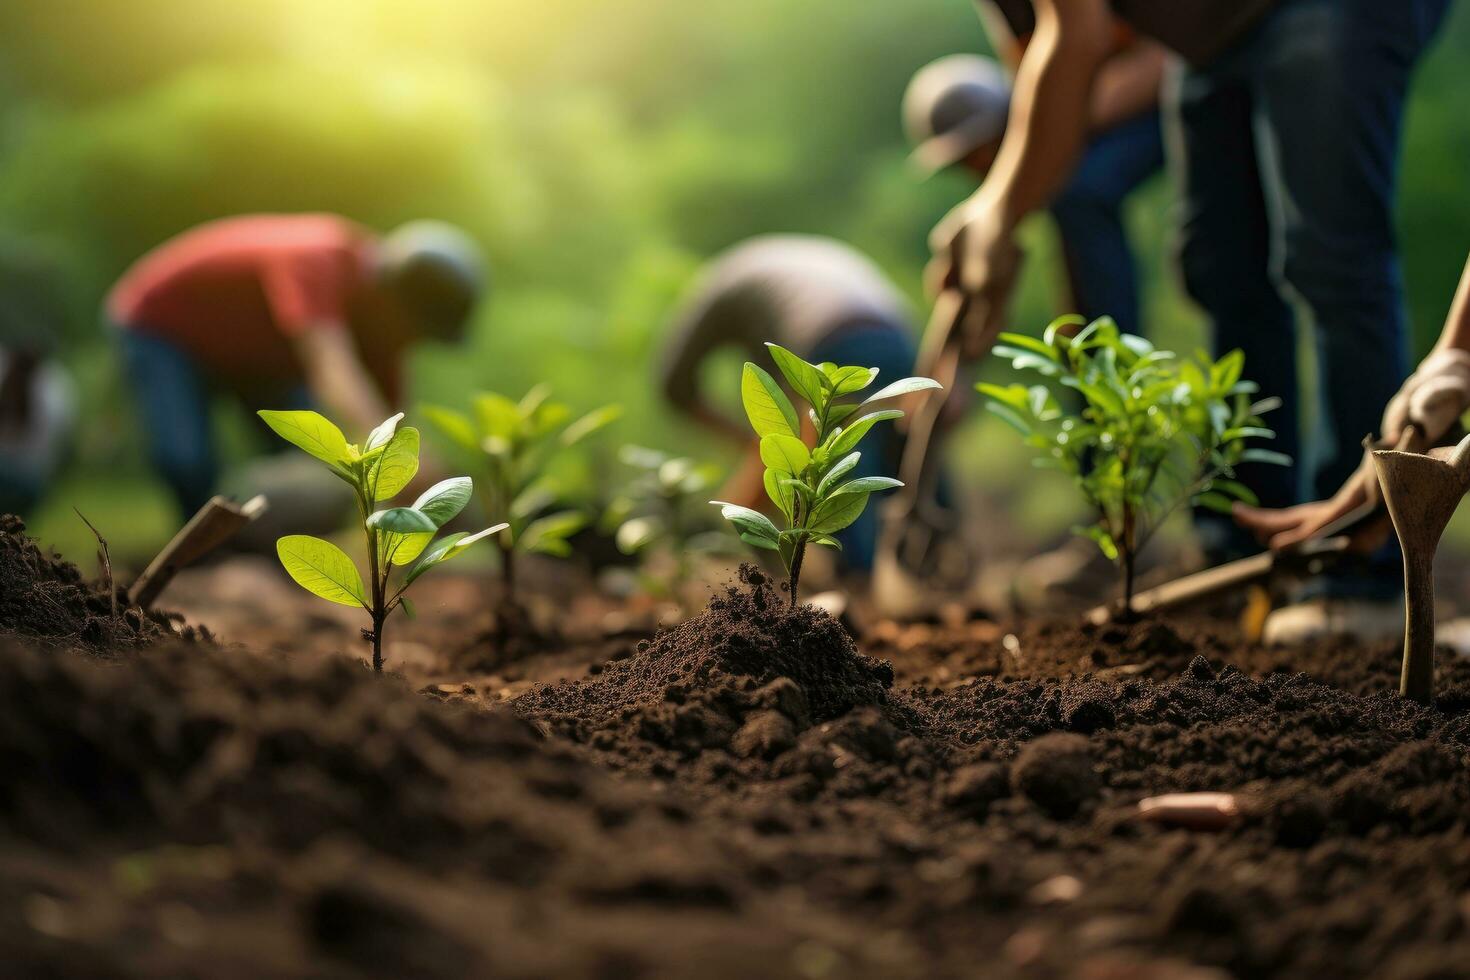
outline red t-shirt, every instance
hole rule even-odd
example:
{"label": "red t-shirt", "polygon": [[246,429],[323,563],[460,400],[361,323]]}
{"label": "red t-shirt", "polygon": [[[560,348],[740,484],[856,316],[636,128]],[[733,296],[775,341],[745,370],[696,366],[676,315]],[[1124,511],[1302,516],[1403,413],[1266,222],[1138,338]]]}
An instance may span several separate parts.
{"label": "red t-shirt", "polygon": [[[137,261],[114,286],[107,301],[108,315],[118,327],[165,338],[195,358],[210,374],[222,380],[247,385],[296,381],[302,376],[288,338],[331,324],[350,325],[368,285],[375,239],[370,232],[345,219],[330,214],[244,215],[206,223],[166,242]],[[394,367],[384,351],[361,351],[366,365],[388,389],[396,388]]]}

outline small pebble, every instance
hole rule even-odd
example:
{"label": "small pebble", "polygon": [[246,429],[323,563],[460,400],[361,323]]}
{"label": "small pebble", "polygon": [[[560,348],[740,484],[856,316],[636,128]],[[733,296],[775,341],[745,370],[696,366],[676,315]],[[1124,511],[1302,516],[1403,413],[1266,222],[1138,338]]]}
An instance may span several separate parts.
{"label": "small pebble", "polygon": [[1205,831],[1220,830],[1230,825],[1239,815],[1240,809],[1235,794],[1214,792],[1168,794],[1144,799],[1138,803],[1138,816],[1142,819],[1165,825]]}

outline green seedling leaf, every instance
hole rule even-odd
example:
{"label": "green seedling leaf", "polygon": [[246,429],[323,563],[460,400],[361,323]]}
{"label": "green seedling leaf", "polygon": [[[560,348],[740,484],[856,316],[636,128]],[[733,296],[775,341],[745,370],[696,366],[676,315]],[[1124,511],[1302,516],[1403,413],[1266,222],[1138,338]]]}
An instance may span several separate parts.
{"label": "green seedling leaf", "polygon": [[477,444],[487,438],[493,437],[509,443],[513,441],[523,417],[520,407],[514,402],[499,394],[491,392],[481,392],[474,397],[473,406],[479,437]]}
{"label": "green seedling leaf", "polygon": [[1233,500],[1221,492],[1207,491],[1196,496],[1193,501],[1198,505],[1210,510],[1225,514],[1232,514]]}
{"label": "green seedling leaf", "polygon": [[820,405],[825,400],[822,371],[779,345],[767,343],[767,347],[781,372],[796,393],[812,405]]}
{"label": "green seedling leaf", "polygon": [[437,527],[442,527],[457,516],[469,502],[473,492],[473,480],[468,477],[454,477],[437,483],[421,494],[413,504],[413,508],[427,516]]}
{"label": "green seedling leaf", "polygon": [[419,462],[420,436],[417,428],[403,427],[396,432],[385,447],[381,456],[369,463],[366,483],[374,501],[389,500],[406,488],[418,472]]}
{"label": "green seedling leaf", "polygon": [[434,538],[436,532],[428,531],[418,533],[404,534],[385,532],[384,537],[383,552],[388,561],[397,566],[411,565],[425,550]]}
{"label": "green seedling leaf", "polygon": [[839,368],[831,378],[834,397],[841,397],[859,392],[869,387],[877,378],[879,370],[875,368],[853,367]]}
{"label": "green seedling leaf", "polygon": [[417,410],[439,433],[455,446],[469,453],[477,453],[480,449],[481,438],[477,433],[473,422],[464,414],[442,406],[424,405]]}
{"label": "green seedling leaf", "polygon": [[1279,452],[1258,448],[1247,448],[1240,457],[1242,462],[1253,462],[1273,465],[1290,466],[1292,462],[1291,457]]}
{"label": "green seedling leaf", "polygon": [[760,459],[768,467],[790,475],[800,475],[811,461],[810,452],[804,443],[793,436],[776,434],[763,437],[760,442]]}
{"label": "green seedling leaf", "polygon": [[876,423],[902,417],[903,411],[895,409],[887,409],[867,414],[853,421],[832,444],[828,449],[831,456],[841,457],[854,450]]}
{"label": "green seedling leaf", "polygon": [[620,405],[608,405],[588,413],[567,427],[560,436],[562,446],[571,447],[610,425],[622,417],[624,411]]}
{"label": "green seedling leaf", "polygon": [[639,517],[627,521],[620,525],[615,534],[615,543],[623,554],[632,555],[642,551],[659,538],[666,530],[666,524],[654,517]]}
{"label": "green seedling leaf", "polygon": [[327,541],[307,535],[291,535],[280,538],[277,543],[278,557],[286,571],[297,584],[315,595],[328,601],[344,605],[368,608],[364,585],[360,573],[350,558],[337,546]]}
{"label": "green seedling leaf", "polygon": [[853,469],[861,459],[861,453],[853,452],[843,458],[833,465],[821,479],[817,488],[817,497],[825,497],[832,486],[842,477]]}
{"label": "green seedling leaf", "polygon": [[751,538],[764,542],[759,547],[775,548],[780,532],[772,522],[764,515],[747,507],[720,501],[709,501],[713,505],[721,507],[722,516],[736,526],[742,537],[749,543],[755,543]]}
{"label": "green seedling leaf", "polygon": [[405,615],[410,621],[418,619],[416,607],[408,597],[404,596],[399,598],[399,603],[402,608]]}
{"label": "green seedling leaf", "polygon": [[808,529],[815,534],[832,534],[849,526],[859,518],[867,505],[869,494],[862,492],[834,494],[817,506]]}
{"label": "green seedling leaf", "polygon": [[397,507],[376,512],[368,517],[366,522],[368,527],[387,532],[399,534],[432,533],[438,530],[438,526],[430,516],[412,507]]}
{"label": "green seedling leaf", "polygon": [[395,433],[398,425],[404,417],[404,413],[400,412],[391,417],[372,430],[363,447],[363,452],[366,453],[386,446]]}
{"label": "green seedling leaf", "polygon": [[832,492],[832,496],[854,493],[870,494],[875,492],[902,487],[902,482],[896,479],[878,476],[871,476],[855,479],[839,486]]}
{"label": "green seedling leaf", "polygon": [[747,362],[743,371],[741,388],[742,400],[748,419],[758,436],[781,435],[797,437],[800,431],[798,419],[793,406],[774,378],[753,363]]}
{"label": "green seedling leaf", "polygon": [[419,562],[408,573],[405,579],[405,588],[430,568],[449,560],[461,554],[476,542],[509,529],[510,525],[506,523],[501,523],[472,534],[456,532],[439,539],[423,553]]}
{"label": "green seedling leaf", "polygon": [[565,511],[538,519],[529,524],[521,534],[519,544],[523,550],[563,557],[570,555],[571,551],[566,539],[584,528],[588,522],[587,515],[576,511]]}
{"label": "green seedling leaf", "polygon": [[1054,347],[1040,339],[1018,333],[1002,332],[998,336],[999,343],[992,349],[993,353],[1003,357],[1013,356],[1011,352],[1019,353],[1018,348],[1026,350],[1043,356],[1054,361],[1058,359],[1058,354]]}
{"label": "green seedling leaf", "polygon": [[867,397],[861,404],[867,405],[890,398],[926,390],[941,390],[942,386],[932,379],[921,377],[910,377],[892,383]]}
{"label": "green seedling leaf", "polygon": [[341,430],[329,420],[314,411],[283,411],[263,410],[256,413],[277,435],[316,458],[336,468],[344,468],[350,461],[348,444]]}
{"label": "green seedling leaf", "polygon": [[769,498],[788,521],[794,519],[795,512],[794,508],[795,494],[787,479],[783,479],[783,473],[775,469],[766,469],[763,475],[764,487]]}

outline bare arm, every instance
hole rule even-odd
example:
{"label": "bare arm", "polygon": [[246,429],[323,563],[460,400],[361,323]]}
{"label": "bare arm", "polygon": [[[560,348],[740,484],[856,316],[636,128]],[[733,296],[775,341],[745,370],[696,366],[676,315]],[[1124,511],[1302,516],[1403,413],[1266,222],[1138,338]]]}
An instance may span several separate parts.
{"label": "bare arm", "polygon": [[303,331],[293,339],[294,352],[303,368],[308,389],[327,413],[341,420],[350,431],[368,432],[391,414],[386,401],[361,360],[350,332],[345,326],[325,325]]}
{"label": "bare arm", "polygon": [[1456,349],[1470,351],[1470,259],[1468,258],[1441,335],[1435,346],[1435,351]]}
{"label": "bare arm", "polygon": [[1151,40],[1141,39],[1108,58],[1099,71],[1093,90],[1090,114],[1091,131],[1099,133],[1157,107],[1168,56],[1166,49]]}

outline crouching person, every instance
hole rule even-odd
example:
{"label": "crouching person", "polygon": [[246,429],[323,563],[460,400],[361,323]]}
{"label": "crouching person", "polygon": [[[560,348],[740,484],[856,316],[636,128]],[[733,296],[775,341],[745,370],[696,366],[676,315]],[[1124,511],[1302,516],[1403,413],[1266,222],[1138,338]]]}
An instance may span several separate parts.
{"label": "crouching person", "polygon": [[[348,431],[367,432],[401,404],[406,353],[420,340],[457,342],[484,288],[486,274],[480,251],[462,230],[435,222],[414,222],[382,237],[330,213],[238,216],[207,223],[162,244],[136,262],[112,289],[104,310],[119,339],[124,372],[134,394],[154,466],[187,518],[213,495],[219,475],[211,408],[217,396],[229,396],[248,408],[314,408],[340,422]],[[338,495],[326,494],[325,506],[336,511]]]}
{"label": "crouching person", "polygon": [[[764,343],[777,343],[808,361],[879,368],[877,385],[911,375],[917,353],[909,305],[873,262],[847,245],[826,238],[782,235],[753,238],[713,259],[682,306],[668,334],[661,371],[663,392],[677,409],[732,442],[749,448],[744,462],[723,492],[723,499],[759,509],[763,502],[762,465],[748,425],[714,405],[700,383],[700,368],[712,354],[731,348],[763,367],[772,366]],[[836,535],[842,546],[842,560],[848,569],[867,572],[873,563],[880,507],[873,505],[855,523]],[[850,477],[892,474],[902,449],[890,426],[880,426],[858,446],[863,458]]]}

